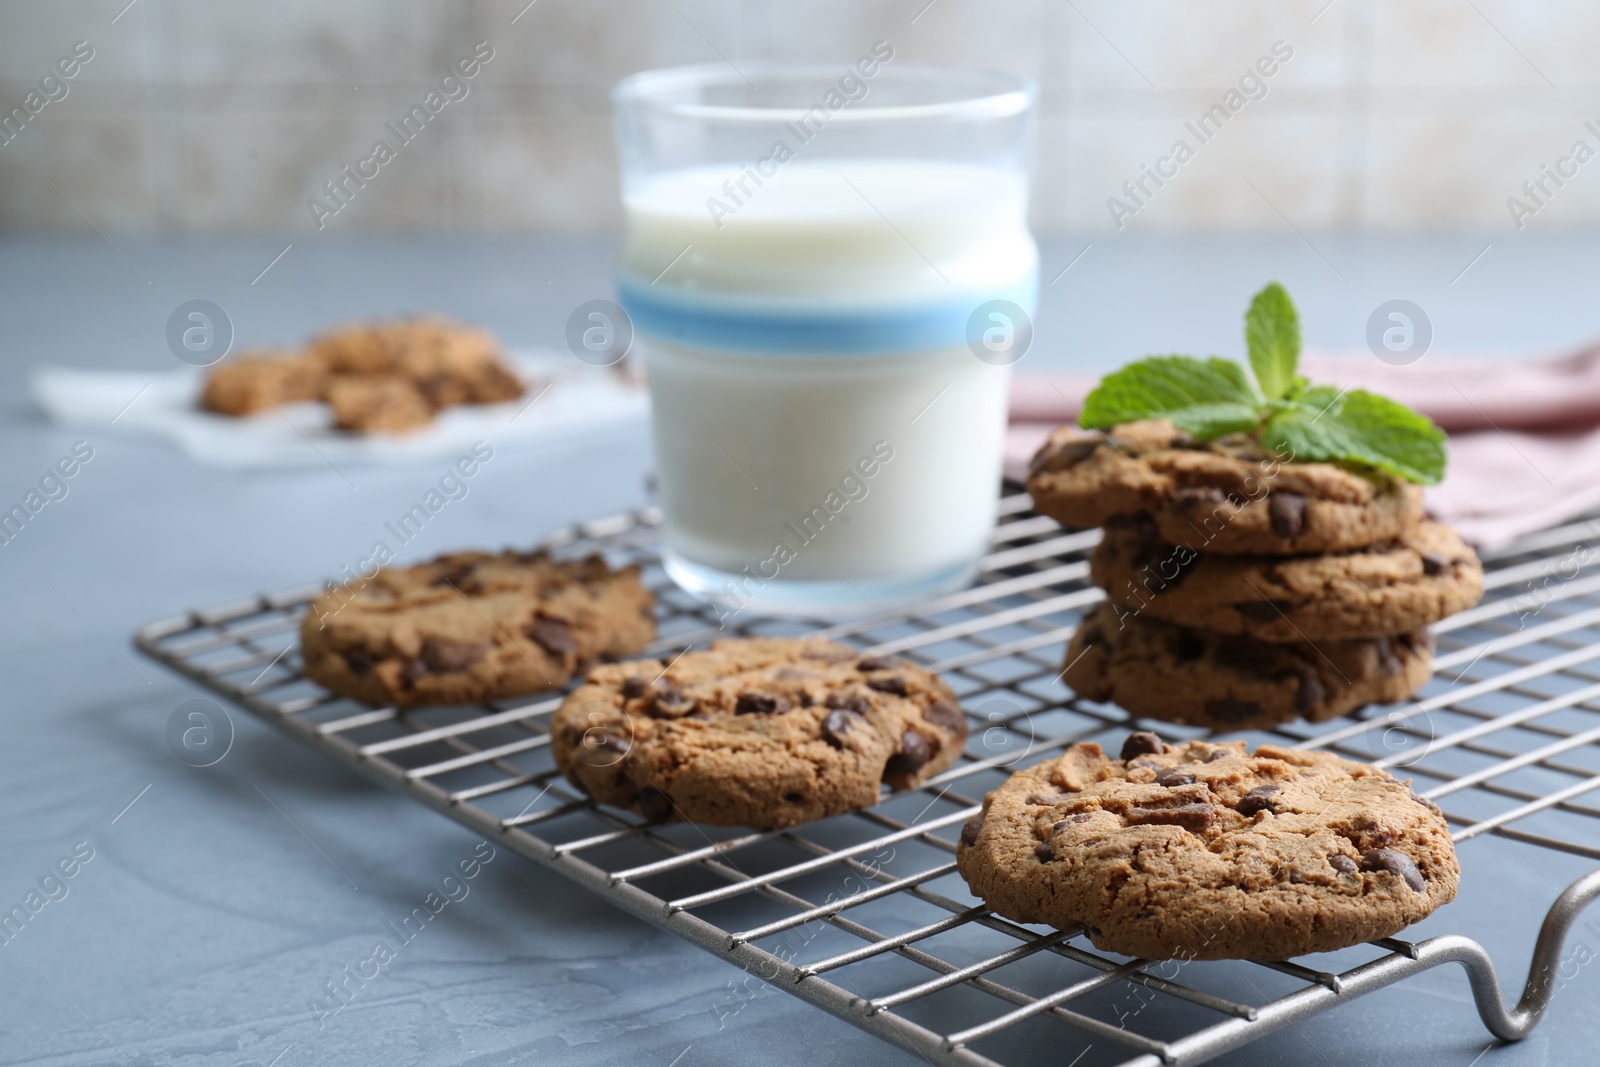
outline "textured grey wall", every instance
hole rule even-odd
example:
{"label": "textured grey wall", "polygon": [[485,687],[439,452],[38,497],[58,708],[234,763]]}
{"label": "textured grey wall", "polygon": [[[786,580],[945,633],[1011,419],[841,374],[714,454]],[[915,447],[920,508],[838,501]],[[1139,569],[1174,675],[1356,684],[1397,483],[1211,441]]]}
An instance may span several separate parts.
{"label": "textured grey wall", "polygon": [[[614,228],[619,220],[606,89],[622,75],[651,66],[775,57],[847,61],[881,37],[894,43],[898,62],[950,62],[1014,68],[1041,83],[1035,218],[1041,230],[1111,230],[1113,196],[1128,230],[1514,228],[1507,198],[1519,196],[1529,229],[1600,221],[1600,165],[1572,158],[1575,141],[1600,148],[1600,6],[1589,0],[835,0],[452,0],[0,0],[0,118],[0,227],[113,232],[306,231],[317,227],[305,201],[356,162],[480,40],[494,57],[326,227],[326,231],[579,231]],[[1224,128],[1204,143],[1184,126],[1218,103],[1239,105]],[[1251,68],[1281,40],[1294,54],[1268,77],[1249,80]],[[1132,196],[1121,191],[1146,165],[1177,174]],[[53,73],[79,40],[94,52],[69,80]],[[1194,151],[1180,164],[1170,151],[1180,138]],[[1560,186],[1541,167],[1566,170]]]}

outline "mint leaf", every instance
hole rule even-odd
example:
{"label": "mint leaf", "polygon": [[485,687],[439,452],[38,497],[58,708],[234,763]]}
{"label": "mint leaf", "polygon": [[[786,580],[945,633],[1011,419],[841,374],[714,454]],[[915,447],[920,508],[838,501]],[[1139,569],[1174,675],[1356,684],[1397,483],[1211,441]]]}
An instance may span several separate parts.
{"label": "mint leaf", "polygon": [[1254,429],[1261,422],[1261,400],[1239,364],[1217,357],[1202,360],[1184,355],[1146,357],[1106,376],[1086,399],[1079,420],[1083,428],[1108,429],[1120,424],[1146,419],[1171,419],[1177,426],[1205,441],[1229,433]]}
{"label": "mint leaf", "polygon": [[1261,390],[1270,401],[1286,397],[1295,383],[1301,344],[1297,312],[1286,290],[1278,282],[1271,282],[1253,298],[1246,315],[1246,338],[1250,362]]}
{"label": "mint leaf", "polygon": [[1298,461],[1330,461],[1361,464],[1416,483],[1431,485],[1440,482],[1446,466],[1445,434],[1426,417],[1388,398],[1362,390],[1342,391],[1332,386],[1320,385],[1308,388],[1296,399],[1270,415],[1259,437],[1264,446]]}
{"label": "mint leaf", "polygon": [[1175,425],[1199,441],[1211,441],[1228,434],[1248,432],[1257,428],[1262,422],[1261,412],[1253,405],[1229,403],[1219,403],[1190,407],[1165,415]]}

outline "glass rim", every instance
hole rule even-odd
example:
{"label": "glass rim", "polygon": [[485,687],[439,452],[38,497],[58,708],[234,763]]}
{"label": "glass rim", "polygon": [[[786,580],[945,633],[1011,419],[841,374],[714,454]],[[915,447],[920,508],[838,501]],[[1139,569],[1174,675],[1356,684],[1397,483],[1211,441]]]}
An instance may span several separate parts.
{"label": "glass rim", "polygon": [[[843,74],[859,74],[852,63],[841,66],[824,63],[754,60],[735,68],[732,63],[710,63],[640,71],[617,82],[610,95],[616,109],[635,109],[656,115],[727,122],[766,123],[792,121],[809,113],[807,107],[700,103],[663,99],[671,90],[708,86],[754,86],[760,75],[782,78],[817,78],[829,85]],[[947,85],[964,82],[974,90],[970,95],[919,104],[876,105],[864,102],[854,103],[831,114],[831,122],[870,123],[932,118],[1005,118],[1025,113],[1035,101],[1036,85],[1030,78],[991,68],[911,64],[882,68],[868,80],[878,82],[886,77],[900,84],[920,82]]]}

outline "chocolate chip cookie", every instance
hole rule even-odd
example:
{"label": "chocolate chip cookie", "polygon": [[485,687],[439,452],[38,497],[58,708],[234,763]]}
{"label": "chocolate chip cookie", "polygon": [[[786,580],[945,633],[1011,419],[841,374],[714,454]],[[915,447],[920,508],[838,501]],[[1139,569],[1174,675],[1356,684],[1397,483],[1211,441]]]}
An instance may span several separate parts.
{"label": "chocolate chip cookie", "polygon": [[1264,450],[1248,435],[1234,435],[1207,443],[1197,442],[1164,419],[1126,424],[1106,433],[1061,426],[1032,459],[1027,487],[1038,511],[1072,527],[1099,527],[1116,518],[1138,518],[1159,539],[1209,554],[1304,554],[1345,550],[1401,537],[1423,518],[1421,488],[1377,473],[1358,474],[1332,463],[1293,463]]}
{"label": "chocolate chip cookie", "polygon": [[470,703],[559,688],[593,663],[636,653],[656,636],[653,596],[640,584],[637,566],[614,572],[598,555],[579,561],[557,561],[545,553],[457,552],[415,566],[380,569],[374,577],[333,589],[311,603],[300,630],[304,674],[333,692],[375,705],[413,706]]}
{"label": "chocolate chip cookie", "polygon": [[244,416],[285,404],[320,399],[327,383],[327,371],[319,362],[298,354],[278,354],[256,351],[242,353],[212,369],[203,388],[200,405],[207,411],[230,416]]}
{"label": "chocolate chip cookie", "polygon": [[1217,635],[1131,614],[1119,619],[1116,608],[1103,603],[1075,632],[1068,646],[1062,678],[1083,698],[1118,704],[1133,715],[1226,731],[1256,730],[1299,719],[1318,722],[1345,715],[1371,703],[1391,703],[1409,698],[1431,677],[1432,639],[1424,630],[1390,636],[1310,642],[1269,642],[1247,637]]}
{"label": "chocolate chip cookie", "polygon": [[882,784],[906,790],[949,768],[962,753],[968,726],[951,689],[937,675],[899,659],[863,655],[847,646],[812,638],[726,639],[671,661],[644,660],[597,666],[551,717],[552,749],[557,766],[574,784],[600,802],[629,809],[652,821],[681,819],[722,826],[786,827],[876,804]]}
{"label": "chocolate chip cookie", "polygon": [[1263,746],[1250,754],[1242,742],[1217,745],[1196,741],[1168,748],[1154,733],[1131,734],[1116,760],[1091,741],[1074,745],[1059,757],[1018,773],[984,799],[983,810],[964,826],[958,847],[957,866],[970,887],[994,912],[1017,921],[1083,929],[1099,949],[1144,958],[1279,960],[1391,936],[1454,898],[1460,873],[1447,824],[1438,809],[1382,770],[1324,753]]}
{"label": "chocolate chip cookie", "polygon": [[522,396],[524,386],[504,364],[499,347],[492,334],[436,316],[345,326],[314,339],[309,349],[310,357],[323,363],[331,375],[400,379],[410,383],[437,409],[455,405],[496,403]]}
{"label": "chocolate chip cookie", "polygon": [[1132,612],[1219,634],[1251,636],[1266,641],[1289,642],[1366,637],[1414,631],[1476,604],[1482,593],[1482,568],[1475,554],[1449,526],[1427,520],[1396,541],[1345,552],[1303,557],[1207,555],[1145,538],[1136,527],[1110,526],[1090,557],[1090,577],[1120,609],[1119,616]]}
{"label": "chocolate chip cookie", "polygon": [[435,407],[411,381],[401,378],[348,375],[336,375],[330,378],[324,394],[331,409],[335,428],[362,433],[406,433],[430,424],[436,413]]}

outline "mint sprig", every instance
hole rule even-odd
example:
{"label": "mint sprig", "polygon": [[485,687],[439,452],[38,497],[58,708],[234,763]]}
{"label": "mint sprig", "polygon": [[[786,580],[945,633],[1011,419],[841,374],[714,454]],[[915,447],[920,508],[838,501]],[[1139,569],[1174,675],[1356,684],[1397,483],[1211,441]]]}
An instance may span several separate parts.
{"label": "mint sprig", "polygon": [[1370,468],[1420,484],[1438,484],[1446,466],[1445,435],[1428,418],[1386,397],[1363,390],[1310,384],[1297,373],[1301,342],[1297,312],[1285,289],[1274,281],[1254,297],[1246,316],[1246,341],[1254,381],[1240,364],[1215,356],[1204,359],[1181,355],[1150,356],[1106,376],[1086,399],[1079,421],[1084,428],[1103,429],[1142,419],[1167,419],[1202,442],[1237,433],[1253,433],[1264,447],[1296,460],[1334,462]]}

